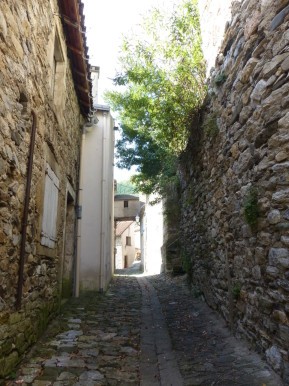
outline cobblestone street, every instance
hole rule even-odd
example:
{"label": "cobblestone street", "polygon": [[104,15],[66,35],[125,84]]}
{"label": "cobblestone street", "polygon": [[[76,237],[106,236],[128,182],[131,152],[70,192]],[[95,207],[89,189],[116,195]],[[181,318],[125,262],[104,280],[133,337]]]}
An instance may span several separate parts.
{"label": "cobblestone street", "polygon": [[64,308],[60,316],[52,322],[43,338],[33,349],[19,368],[13,379],[4,382],[5,386],[20,385],[46,386],[77,385],[81,386],[114,385],[151,385],[232,386],[236,385],[251,386],[281,386],[282,382],[255,353],[250,352],[244,344],[232,337],[221,319],[199,299],[194,299],[181,278],[173,279],[166,275],[161,275],[149,277],[116,275],[113,280],[108,292],[104,294],[95,294],[71,300]]}

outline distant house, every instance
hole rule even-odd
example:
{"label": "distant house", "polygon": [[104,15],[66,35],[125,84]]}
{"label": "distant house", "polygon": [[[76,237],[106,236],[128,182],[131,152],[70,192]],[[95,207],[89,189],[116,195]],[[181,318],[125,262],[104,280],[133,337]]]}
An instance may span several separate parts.
{"label": "distant house", "polygon": [[[133,221],[121,221],[116,223],[115,236],[115,246],[116,250],[115,257],[115,269],[121,269],[130,267],[133,263],[136,257],[137,250],[136,249],[136,223]],[[139,238],[139,231],[138,236]]]}
{"label": "distant house", "polygon": [[139,235],[135,237],[134,246],[135,251],[134,254],[140,255],[142,268],[145,272],[152,273],[158,273],[163,270],[163,266],[161,249],[163,244],[163,213],[162,202],[155,204],[150,203],[156,199],[155,195],[150,196],[146,195],[141,196],[141,202],[138,196],[126,194],[116,194],[114,198],[114,216],[116,224],[116,255],[115,260],[116,268],[122,268],[130,266],[133,261],[129,254],[133,255],[132,251],[126,243],[126,236],[130,237],[133,233],[131,229],[133,222],[139,223],[138,227]]}
{"label": "distant house", "polygon": [[139,201],[139,197],[134,195],[126,194],[116,194],[114,197],[114,217],[115,221],[135,221],[136,216],[139,216],[140,210],[143,203]]}

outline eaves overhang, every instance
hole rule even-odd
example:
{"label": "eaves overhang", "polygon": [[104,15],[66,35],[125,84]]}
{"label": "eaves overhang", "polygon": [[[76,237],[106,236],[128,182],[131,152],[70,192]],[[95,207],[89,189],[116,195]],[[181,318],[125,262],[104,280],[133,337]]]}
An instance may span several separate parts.
{"label": "eaves overhang", "polygon": [[99,104],[94,104],[93,106],[95,111],[109,112],[110,110],[110,106]]}
{"label": "eaves overhang", "polygon": [[122,200],[131,201],[139,201],[139,197],[135,195],[127,194],[115,194],[114,197],[114,201],[124,201]]}
{"label": "eaves overhang", "polygon": [[70,61],[74,84],[81,112],[85,117],[88,116],[93,107],[92,104],[92,86],[88,53],[88,49],[86,41],[86,37],[85,18],[83,12],[84,4],[79,0],[58,0],[61,16],[63,26],[65,35],[68,54]]}

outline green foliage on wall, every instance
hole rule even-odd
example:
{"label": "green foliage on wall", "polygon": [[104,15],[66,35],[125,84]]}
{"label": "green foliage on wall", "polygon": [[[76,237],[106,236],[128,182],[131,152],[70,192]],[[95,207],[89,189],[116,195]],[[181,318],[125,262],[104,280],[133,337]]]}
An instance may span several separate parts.
{"label": "green foliage on wall", "polygon": [[203,129],[206,134],[210,137],[213,138],[218,134],[219,130],[217,122],[217,115],[214,113],[212,113],[207,116],[203,124]]}
{"label": "green foliage on wall", "polygon": [[232,289],[233,297],[236,301],[237,300],[240,298],[241,290],[241,285],[239,283],[235,283],[235,284]]}
{"label": "green foliage on wall", "polygon": [[184,271],[188,274],[188,278],[191,279],[192,275],[192,260],[190,254],[189,254],[183,249],[182,248],[181,255],[182,260],[182,264]]}
{"label": "green foliage on wall", "polygon": [[215,77],[214,81],[217,86],[221,86],[226,80],[227,79],[227,75],[223,72],[221,72]]}
{"label": "green foliage on wall", "polygon": [[252,230],[256,230],[256,229],[258,222],[259,215],[258,198],[258,193],[256,188],[254,187],[250,187],[245,198],[244,203],[244,213],[245,219],[248,225],[250,226]]}

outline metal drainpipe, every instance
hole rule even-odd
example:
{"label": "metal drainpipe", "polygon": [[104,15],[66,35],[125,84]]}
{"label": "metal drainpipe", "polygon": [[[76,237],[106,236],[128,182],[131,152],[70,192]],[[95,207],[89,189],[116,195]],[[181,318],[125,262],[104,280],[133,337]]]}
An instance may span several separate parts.
{"label": "metal drainpipe", "polygon": [[21,235],[20,256],[19,268],[18,281],[17,291],[16,306],[17,310],[21,308],[23,287],[23,279],[25,259],[25,252],[26,236],[28,217],[29,206],[31,185],[32,176],[33,160],[35,140],[36,131],[37,123],[37,118],[36,114],[33,109],[31,112],[33,117],[31,133],[30,141],[29,154],[27,169],[27,174],[25,196],[24,209],[23,214]]}
{"label": "metal drainpipe", "polygon": [[104,291],[105,287],[106,275],[106,255],[107,247],[106,243],[107,219],[107,212],[106,214],[107,206],[106,204],[107,200],[107,178],[105,169],[106,165],[106,161],[107,154],[106,156],[107,134],[107,113],[103,112],[103,120],[102,143],[102,154],[101,189],[101,221],[100,244],[100,294]]}
{"label": "metal drainpipe", "polygon": [[78,210],[77,217],[77,223],[76,246],[76,256],[75,273],[74,271],[75,277],[75,283],[74,296],[78,299],[80,292],[80,270],[81,248],[81,238],[82,212],[81,214],[83,199],[83,157],[85,145],[86,134],[85,129],[85,124],[82,129],[82,137],[81,142],[79,176],[78,196],[77,201]]}

